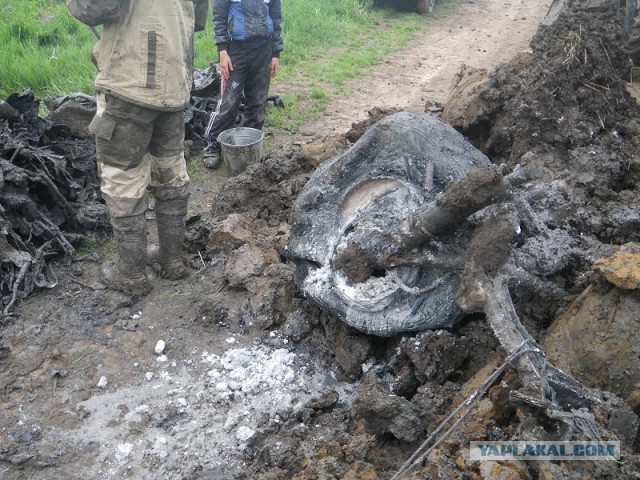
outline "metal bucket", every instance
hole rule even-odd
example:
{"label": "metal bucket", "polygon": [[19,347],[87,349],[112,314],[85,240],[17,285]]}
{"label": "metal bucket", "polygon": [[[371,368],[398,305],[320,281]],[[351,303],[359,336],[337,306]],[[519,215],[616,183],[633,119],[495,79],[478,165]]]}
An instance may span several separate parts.
{"label": "metal bucket", "polygon": [[223,131],[218,135],[217,140],[220,144],[223,161],[229,171],[230,175],[236,175],[242,172],[252,163],[261,160],[263,154],[262,143],[264,137],[263,132],[257,129],[245,127],[238,127]]}

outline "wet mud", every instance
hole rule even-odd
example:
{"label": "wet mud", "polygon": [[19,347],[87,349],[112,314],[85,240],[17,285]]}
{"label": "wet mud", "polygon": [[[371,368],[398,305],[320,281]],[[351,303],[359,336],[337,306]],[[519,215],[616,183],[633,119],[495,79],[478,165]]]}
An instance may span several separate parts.
{"label": "wet mud", "polygon": [[[233,178],[222,172],[194,190],[187,243],[191,277],[182,281],[152,280],[155,289],[144,299],[133,299],[99,288],[99,260],[110,255],[108,243],[70,264],[52,262],[59,284],[16,305],[16,316],[3,317],[0,326],[0,405],[5,414],[0,420],[0,477],[9,479],[36,478],[305,479],[391,479],[458,406],[464,405],[508,357],[482,313],[466,314],[455,327],[378,337],[354,329],[303,294],[296,285],[296,267],[289,257],[292,207],[320,163],[347,150],[385,111],[316,149],[274,137],[264,159]],[[638,281],[631,273],[620,280],[615,260],[594,269],[595,261],[621,252],[632,253],[640,238],[640,164],[637,160],[640,107],[627,91],[628,65],[620,14],[614,7],[585,11],[578,6],[549,27],[541,27],[532,44],[533,51],[489,73],[475,93],[465,121],[454,125],[517,188],[532,214],[523,221],[526,228],[503,253],[525,272],[508,284],[517,314],[531,335],[549,351],[549,361],[603,395],[618,398],[639,414],[635,342]],[[639,472],[636,418],[618,418],[597,402],[581,413],[584,423],[546,416],[535,408],[513,401],[509,394],[524,387],[516,369],[507,367],[463,420],[402,479],[636,478]],[[469,441],[580,439],[586,424],[594,427],[604,440],[622,441],[622,462],[480,462],[469,459]],[[608,328],[601,343],[589,335],[606,321]],[[566,338],[588,340],[584,346],[564,347]],[[495,252],[477,247],[490,267]],[[595,368],[596,358],[616,368]],[[149,231],[154,231],[153,209],[148,212]],[[163,340],[167,348],[157,353],[158,340]],[[594,351],[586,360],[577,354]]]}

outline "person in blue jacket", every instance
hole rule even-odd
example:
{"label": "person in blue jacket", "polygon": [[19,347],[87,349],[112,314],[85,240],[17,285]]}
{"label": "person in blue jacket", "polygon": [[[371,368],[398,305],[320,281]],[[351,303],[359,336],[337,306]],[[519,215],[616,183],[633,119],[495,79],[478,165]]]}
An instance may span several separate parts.
{"label": "person in blue jacket", "polygon": [[207,146],[204,151],[204,163],[207,168],[216,169],[220,163],[220,147],[217,138],[220,133],[235,126],[243,91],[245,102],[243,126],[262,130],[265,118],[265,110],[271,79],[278,73],[280,52],[284,49],[281,34],[281,0],[214,0],[213,7],[214,40],[219,54],[219,62],[222,78],[221,99],[216,112],[211,115],[206,131]]}

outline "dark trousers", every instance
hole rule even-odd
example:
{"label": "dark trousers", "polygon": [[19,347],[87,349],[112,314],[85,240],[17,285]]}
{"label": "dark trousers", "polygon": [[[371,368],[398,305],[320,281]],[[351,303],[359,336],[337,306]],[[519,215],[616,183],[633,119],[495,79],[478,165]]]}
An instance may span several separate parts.
{"label": "dark trousers", "polygon": [[206,134],[208,145],[216,147],[218,134],[228,129],[234,127],[241,101],[241,96],[244,91],[245,103],[242,126],[258,129],[262,129],[265,119],[265,110],[270,84],[270,69],[272,52],[270,41],[265,41],[263,45],[257,47],[253,46],[249,47],[244,42],[230,42],[227,50],[232,62],[233,68],[225,85],[221,100],[220,109],[217,115],[213,114],[207,127]]}

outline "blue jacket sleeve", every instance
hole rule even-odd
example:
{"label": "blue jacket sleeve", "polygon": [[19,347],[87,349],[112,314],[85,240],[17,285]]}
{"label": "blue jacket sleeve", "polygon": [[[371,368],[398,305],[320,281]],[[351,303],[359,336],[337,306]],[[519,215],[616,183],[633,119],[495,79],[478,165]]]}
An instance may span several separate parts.
{"label": "blue jacket sleeve", "polygon": [[281,22],[282,18],[281,7],[281,0],[271,0],[269,5],[269,13],[273,23],[272,49],[273,55],[277,57],[283,49],[283,42],[281,34]]}
{"label": "blue jacket sleeve", "polygon": [[227,49],[227,44],[229,40],[228,23],[228,13],[230,0],[215,0],[213,3],[213,18],[214,38],[214,42],[218,48],[219,51]]}

